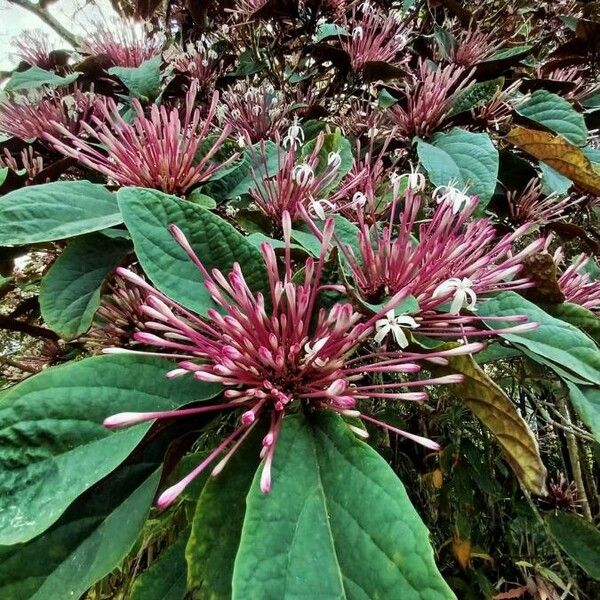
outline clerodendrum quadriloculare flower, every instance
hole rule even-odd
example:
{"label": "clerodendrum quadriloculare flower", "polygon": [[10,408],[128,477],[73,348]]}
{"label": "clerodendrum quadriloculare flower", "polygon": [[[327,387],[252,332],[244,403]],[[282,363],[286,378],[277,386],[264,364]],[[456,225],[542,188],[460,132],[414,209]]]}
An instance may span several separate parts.
{"label": "clerodendrum quadriloculare flower", "polygon": [[[137,342],[160,348],[159,356],[171,355],[180,362],[167,376],[174,377],[190,374],[199,381],[220,383],[225,387],[223,402],[209,406],[154,413],[121,413],[105,419],[105,426],[113,428],[155,419],[184,417],[206,412],[239,410],[241,414],[238,426],[208,457],[180,482],[168,489],[159,497],[158,506],[167,507],[195,477],[224,453],[212,474],[217,475],[259,420],[266,420],[270,428],[263,440],[261,488],[266,494],[271,488],[271,466],[283,416],[301,410],[326,409],[374,423],[433,449],[439,449],[438,443],[384,424],[360,411],[357,402],[369,399],[423,401],[428,397],[422,386],[462,381],[461,374],[411,381],[406,375],[421,371],[420,360],[445,365],[449,356],[472,353],[482,349],[481,344],[466,344],[454,349],[423,354],[408,352],[373,352],[369,347],[376,321],[411,292],[404,288],[393,296],[380,313],[368,318],[356,312],[350,304],[338,303],[328,310],[319,307],[319,295],[327,286],[320,282],[334,225],[332,218],[325,221],[321,254],[317,260],[309,258],[303,266],[305,278],[301,284],[294,280],[291,253],[291,221],[289,213],[283,212],[285,250],[283,274],[279,270],[278,261],[271,245],[264,243],[261,249],[268,273],[270,298],[250,290],[237,262],[227,277],[215,269],[208,272],[179,229],[171,225],[171,232],[199,270],[205,285],[220,310],[209,310],[206,317],[201,317],[185,309],[154,289],[135,273],[122,269],[119,274],[145,291],[145,331],[134,334]],[[353,431],[364,436],[364,429],[348,424]],[[377,384],[369,380],[372,374],[377,376]]]}
{"label": "clerodendrum quadriloculare flower", "polygon": [[207,150],[199,157],[199,153],[211,138],[219,92],[214,93],[206,117],[202,120],[200,109],[194,105],[199,86],[197,80],[193,80],[187,93],[181,111],[176,107],[168,109],[164,106],[152,105],[149,118],[145,116],[143,107],[137,99],[131,101],[136,115],[132,123],[128,123],[122,118],[117,105],[112,98],[106,98],[99,106],[100,115],[92,118],[92,125],[83,124],[84,131],[93,139],[97,138],[106,150],[101,152],[97,144],[93,144],[74,135],[58,124],[56,128],[64,137],[64,141],[52,136],[46,136],[60,152],[73,157],[86,166],[100,172],[121,185],[136,186],[159,189],[167,193],[183,194],[194,186],[207,180],[217,171],[235,160],[236,154],[225,161],[214,161],[215,156],[230,133],[227,125],[219,135],[215,135]]}
{"label": "clerodendrum quadriloculare flower", "polygon": [[[467,335],[492,335],[492,331],[472,327],[477,317],[460,314],[463,307],[475,311],[478,298],[484,294],[532,287],[532,282],[526,278],[515,278],[523,267],[523,259],[544,247],[544,239],[536,239],[519,252],[513,252],[513,243],[520,239],[531,227],[526,224],[512,233],[499,238],[493,225],[488,218],[471,219],[479,200],[475,197],[468,197],[461,210],[457,210],[454,196],[442,197],[431,218],[417,225],[417,219],[423,207],[422,198],[409,188],[404,194],[402,207],[398,195],[391,203],[389,220],[381,226],[359,214],[358,258],[349,245],[340,244],[351,271],[354,282],[363,298],[370,302],[379,302],[403,289],[409,289],[419,303],[418,324],[420,333],[424,335],[461,338]],[[516,322],[527,321],[525,315],[502,319]],[[516,326],[522,331],[537,326],[531,323]],[[440,307],[447,304],[450,309],[440,313]]]}

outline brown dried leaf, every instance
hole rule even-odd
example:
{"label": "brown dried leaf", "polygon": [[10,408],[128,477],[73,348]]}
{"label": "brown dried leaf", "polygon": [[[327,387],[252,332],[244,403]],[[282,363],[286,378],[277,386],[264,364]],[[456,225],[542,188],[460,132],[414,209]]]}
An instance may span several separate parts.
{"label": "brown dried leaf", "polygon": [[594,195],[600,195],[600,174],[595,172],[590,161],[583,153],[580,148],[570,143],[563,138],[547,132],[534,130],[519,126],[514,126],[504,139],[528,154],[544,162],[563,175],[569,178],[581,189]]}
{"label": "brown dried leaf", "polygon": [[472,547],[470,539],[463,539],[456,537],[452,541],[452,551],[456,560],[460,566],[464,570],[469,566],[471,557],[471,549]]}
{"label": "brown dried leaf", "polygon": [[547,473],[541,459],[535,437],[525,421],[518,413],[513,403],[500,387],[494,383],[476,363],[471,356],[457,356],[449,358],[449,365],[441,370],[447,373],[459,373],[465,376],[464,382],[452,385],[452,390],[495,437],[502,449],[506,460],[525,487],[534,494],[546,495],[545,482]]}
{"label": "brown dried leaf", "polygon": [[547,253],[536,253],[526,258],[523,262],[524,267],[522,273],[523,276],[532,280],[536,286],[523,290],[522,294],[528,299],[534,302],[543,302],[560,303],[564,302],[565,297],[558,284],[557,277],[557,270],[556,265],[551,255]]}

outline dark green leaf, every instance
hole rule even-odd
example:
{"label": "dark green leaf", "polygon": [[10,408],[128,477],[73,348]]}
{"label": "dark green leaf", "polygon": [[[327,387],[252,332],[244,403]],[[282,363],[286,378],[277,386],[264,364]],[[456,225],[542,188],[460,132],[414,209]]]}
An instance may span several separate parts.
{"label": "dark green leaf", "polygon": [[579,113],[562,97],[542,89],[534,92],[527,100],[516,107],[516,111],[521,115],[561,135],[574,144],[583,145],[587,139],[588,133],[583,115]]}
{"label": "dark green leaf", "polygon": [[426,529],[410,502],[401,483],[391,469],[373,449],[359,440],[348,430],[340,416],[318,412],[311,423],[300,415],[286,417],[279,437],[273,465],[272,490],[265,496],[259,489],[260,469],[256,476],[247,499],[247,510],[233,577],[233,600],[256,598],[263,600],[362,599],[396,600],[447,599],[455,597],[437,571]]}
{"label": "dark green leaf", "polygon": [[79,78],[80,73],[72,73],[64,77],[60,76],[53,72],[42,69],[37,66],[33,66],[26,70],[14,73],[5,85],[4,90],[9,91],[28,90],[41,87],[41,86],[58,87],[69,85]]}
{"label": "dark green leaf", "polygon": [[194,592],[194,600],[229,600],[231,596],[231,584],[235,558],[239,544],[246,506],[246,496],[251,484],[258,464],[262,438],[266,432],[262,431],[251,434],[251,438],[240,447],[217,478],[208,480],[199,498],[192,525],[192,531],[186,551],[189,574],[188,578],[189,586]]}
{"label": "dark green leaf", "polygon": [[247,193],[257,185],[256,181],[260,181],[277,174],[281,166],[280,155],[281,149],[271,141],[266,141],[265,148],[266,164],[263,160],[259,144],[254,145],[251,149],[246,149],[240,160],[225,169],[221,170],[212,178],[210,182],[202,187],[202,191],[218,201],[230,200]]}
{"label": "dark green leaf", "polygon": [[600,345],[600,318],[589,310],[577,304],[565,302],[560,304],[545,304],[540,307],[553,316],[567,322],[588,334],[596,343]]}
{"label": "dark green leaf", "polygon": [[327,38],[332,37],[345,36],[349,36],[350,34],[347,29],[336,24],[332,23],[322,23],[317,26],[316,37],[315,42],[319,42]]}
{"label": "dark green leaf", "polygon": [[571,402],[583,422],[590,430],[600,444],[600,390],[596,387],[578,386],[568,381],[564,381],[568,389]]}
{"label": "dark green leaf", "polygon": [[[326,133],[319,154],[319,161],[315,170],[315,175],[319,176],[327,169],[328,163],[328,155],[332,152],[339,152],[341,159],[341,163],[338,170],[336,179],[332,186],[340,182],[343,178],[351,169],[354,161],[351,144],[341,133],[338,128],[334,133]],[[316,145],[316,139],[307,141],[301,149],[300,153],[303,158],[307,158],[313,151]]]}
{"label": "dark green leaf", "polygon": [[228,223],[213,213],[197,205],[157,191],[140,188],[123,188],[118,193],[118,199],[125,223],[130,231],[134,243],[136,254],[144,271],[157,287],[172,299],[200,313],[204,313],[214,305],[203,283],[203,277],[184,251],[169,233],[168,226],[174,224],[181,228],[200,259],[208,270],[215,268],[228,272],[236,261],[240,264],[249,287],[253,290],[267,292],[267,277],[264,262],[259,251]]}
{"label": "dark green leaf", "polygon": [[160,469],[148,474],[148,465],[134,465],[119,470],[116,476],[110,477],[97,488],[89,491],[75,501],[49,531],[25,544],[0,548],[0,594],[4,600],[64,600],[68,598],[80,598],[90,586],[113,570],[123,560],[134,544],[145,521],[160,480]]}
{"label": "dark green leaf", "polygon": [[40,289],[40,305],[43,318],[48,327],[66,339],[74,338],[84,332],[90,327],[94,315],[100,304],[101,287],[108,274],[117,266],[129,249],[129,244],[122,240],[108,240],[98,232],[80,238],[70,243],[43,278]]}
{"label": "dark green leaf", "polygon": [[152,100],[156,98],[160,92],[161,74],[160,69],[162,58],[160,54],[145,61],[138,67],[113,67],[108,70],[109,74],[117,76],[129,90],[131,96],[137,98],[145,100]]}
{"label": "dark green leaf", "polygon": [[433,184],[437,186],[446,185],[452,182],[459,188],[468,187],[469,194],[480,196],[480,208],[485,207],[490,200],[494,192],[498,175],[499,159],[498,151],[492,143],[488,135],[484,133],[474,133],[454,127],[449,133],[441,133],[434,136],[430,144],[419,140],[417,146],[417,153]]}
{"label": "dark green leaf", "polygon": [[104,229],[121,223],[122,219],[117,204],[116,197],[102,186],[85,181],[62,181],[26,187],[11,192],[0,198],[0,245],[17,245],[56,240]]}
{"label": "dark green leaf", "polygon": [[2,395],[0,411],[0,544],[12,544],[28,541],[42,532],[56,521],[74,499],[122,463],[142,439],[151,425],[147,423],[114,432],[107,430],[102,424],[105,418],[118,412],[166,410],[213,397],[220,391],[218,386],[204,384],[187,378],[167,380],[164,374],[173,366],[172,362],[136,355],[104,355],[50,369],[15,386]]}
{"label": "dark green leaf", "polygon": [[457,95],[453,103],[451,112],[448,114],[451,116],[465,112],[482,105],[489,101],[498,90],[502,89],[505,80],[502,76],[492,80],[475,83]]}
{"label": "dark green leaf", "polygon": [[187,567],[185,559],[185,551],[189,530],[179,536],[177,541],[162,552],[159,557],[134,583],[129,600],[185,600],[187,589]]}
{"label": "dark green leaf", "polygon": [[498,61],[503,60],[521,55],[526,55],[531,50],[532,46],[530,45],[521,45],[502,49],[494,53],[481,62],[487,62]]}
{"label": "dark green leaf", "polygon": [[580,330],[564,321],[555,318],[514,292],[504,292],[478,305],[478,314],[485,320],[486,315],[498,317],[520,315],[526,315],[530,322],[537,322],[540,326],[534,331],[518,334],[502,334],[500,329],[510,326],[509,322],[495,321],[486,323],[489,328],[499,330],[500,335],[518,347],[529,351],[532,358],[539,356],[543,364],[547,364],[561,375],[569,372],[591,383],[600,384],[600,353],[594,342]]}
{"label": "dark green leaf", "polygon": [[563,550],[591,577],[596,580],[600,580],[600,532],[595,526],[576,514],[560,512],[546,517],[548,524],[553,535]]}

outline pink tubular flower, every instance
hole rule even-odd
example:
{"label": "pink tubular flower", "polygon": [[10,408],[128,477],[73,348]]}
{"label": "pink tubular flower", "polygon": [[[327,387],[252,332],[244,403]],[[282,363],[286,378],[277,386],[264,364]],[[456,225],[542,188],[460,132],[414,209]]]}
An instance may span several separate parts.
{"label": "pink tubular flower", "polygon": [[37,29],[27,30],[22,32],[11,40],[11,44],[15,50],[13,50],[13,56],[19,60],[27,63],[33,66],[37,66],[43,69],[50,69],[52,66],[50,55],[52,48],[48,35],[41,30]]}
{"label": "pink tubular flower", "polygon": [[[449,350],[423,354],[392,352],[355,354],[372,335],[375,323],[383,312],[366,319],[349,304],[335,304],[329,311],[318,307],[319,293],[327,287],[320,282],[333,229],[333,220],[326,220],[321,253],[317,260],[310,258],[304,264],[304,282],[294,282],[291,255],[291,222],[289,213],[283,212],[283,228],[285,244],[284,271],[280,274],[275,251],[265,242],[261,248],[268,275],[270,293],[268,299],[250,290],[237,262],[227,277],[215,269],[209,273],[178,228],[171,225],[171,232],[199,270],[205,285],[220,310],[209,310],[206,318],[199,317],[170,300],[132,272],[120,269],[120,274],[147,293],[145,331],[134,335],[138,342],[159,348],[161,356],[170,354],[180,362],[167,376],[174,377],[190,374],[199,381],[221,383],[225,389],[223,402],[214,405],[173,411],[146,413],[122,413],[105,419],[105,426],[112,428],[155,419],[182,417],[212,411],[237,410],[241,413],[238,426],[201,464],[179,483],[165,491],[158,499],[158,506],[167,507],[194,477],[227,450],[224,459],[213,469],[213,475],[218,474],[249,432],[260,419],[270,424],[269,430],[263,440],[261,489],[266,493],[271,487],[271,466],[283,416],[299,410],[328,409],[347,416],[362,418],[363,414],[356,409],[358,400],[369,399],[424,401],[428,395],[420,389],[426,385],[452,383],[463,380],[461,374],[411,382],[405,375],[420,371],[417,361],[425,360],[445,364],[448,356],[477,352],[482,344],[470,344]],[[431,449],[440,449],[435,442],[391,428],[396,433],[413,439]],[[403,289],[392,298],[384,310],[392,308],[408,294]],[[377,374],[378,384],[363,381],[371,374]],[[365,431],[353,426],[353,430],[365,436]]]}
{"label": "pink tubular flower", "polygon": [[[422,207],[421,199],[409,188],[404,197],[403,211],[398,210],[398,197],[392,202],[389,221],[379,232],[361,218],[359,238],[360,257],[356,257],[352,249],[346,245],[340,245],[352,272],[354,282],[363,298],[375,304],[405,288],[418,300],[420,318],[427,316],[429,324],[419,324],[419,333],[426,335],[442,334],[449,337],[456,335],[456,326],[466,323],[472,318],[459,315],[462,308],[476,309],[477,297],[487,293],[525,288],[533,285],[526,279],[514,279],[515,275],[522,269],[522,262],[525,257],[543,248],[544,239],[537,240],[517,254],[512,254],[512,244],[526,233],[530,226],[526,225],[498,240],[494,228],[488,219],[469,220],[477,205],[477,198],[468,198],[466,206],[458,211],[451,194],[443,196],[431,219],[415,228],[417,216]],[[450,304],[450,311],[441,315],[434,312],[445,304]],[[458,331],[469,333],[474,331],[459,327]]]}
{"label": "pink tubular flower", "polygon": [[468,67],[473,66],[490,56],[494,52],[500,49],[504,45],[496,39],[495,35],[491,32],[486,33],[475,28],[470,29],[462,32],[457,38],[456,43],[450,52],[449,61],[459,66]]}
{"label": "pink tubular flower", "polygon": [[92,92],[83,92],[77,88],[73,90],[63,89],[44,89],[40,91],[31,91],[25,94],[12,94],[0,99],[0,132],[28,141],[38,138],[46,140],[50,137],[62,136],[66,131],[68,135],[79,136],[85,123],[98,113],[99,97]]}
{"label": "pink tubular flower", "polygon": [[277,92],[269,82],[263,82],[256,87],[245,81],[237,83],[222,94],[222,102],[217,111],[220,122],[231,130],[237,137],[240,145],[245,145],[247,139],[252,143],[264,139],[271,138],[280,130],[284,123],[285,103],[281,93]]}
{"label": "pink tubular flower", "polygon": [[[560,289],[563,293],[567,302],[578,304],[600,315],[600,281],[593,280],[589,273],[584,272],[584,268],[590,259],[587,255],[581,253],[562,274],[558,279],[558,284]],[[554,253],[554,259],[557,264],[563,262],[563,253],[561,247]]]}
{"label": "pink tubular flower", "polygon": [[43,157],[35,152],[32,146],[28,146],[19,153],[20,165],[15,156],[13,156],[7,148],[4,148],[4,156],[0,158],[0,168],[7,167],[11,170],[17,173],[23,170],[27,175],[29,182],[40,173],[44,167]]}
{"label": "pink tubular flower", "polygon": [[511,192],[507,193],[507,197],[509,208],[509,214],[512,220],[518,223],[528,223],[540,225],[544,225],[562,219],[565,215],[565,211],[579,204],[584,198],[568,196],[560,199],[553,194],[544,197],[542,194],[542,187],[541,182],[537,179],[531,179],[521,193]]}
{"label": "pink tubular flower", "polygon": [[165,39],[162,34],[149,35],[142,23],[131,20],[114,19],[113,21],[104,23],[98,22],[94,24],[94,29],[89,34],[89,38],[83,41],[81,45],[82,51],[92,56],[104,55],[108,57],[113,66],[128,67],[138,67],[144,62],[160,54],[163,48]]}
{"label": "pink tubular flower", "polygon": [[420,60],[414,82],[405,86],[406,103],[399,102],[389,109],[389,115],[392,121],[396,125],[398,134],[405,139],[412,139],[415,135],[422,136],[428,136],[438,128],[448,113],[457,94],[470,86],[470,74],[465,72],[463,67],[450,65],[432,70],[425,61]]}
{"label": "pink tubular flower", "polygon": [[[323,196],[335,181],[338,175],[341,158],[337,152],[330,152],[324,161],[319,155],[324,142],[323,132],[317,138],[313,151],[303,162],[298,162],[299,156],[294,146],[279,156],[280,167],[276,175],[250,190],[250,195],[259,208],[275,223],[279,224],[286,211],[294,222],[310,213],[322,219],[329,204]],[[266,164],[267,160],[264,143],[261,147],[261,155],[256,161]],[[258,175],[255,179],[260,182]]]}
{"label": "pink tubular flower", "polygon": [[198,160],[198,153],[210,133],[218,99],[218,92],[214,93],[206,119],[201,122],[200,109],[194,106],[198,85],[195,80],[186,95],[182,118],[177,108],[168,109],[164,106],[152,105],[150,117],[146,117],[142,106],[136,98],[131,103],[137,115],[131,124],[124,121],[114,100],[108,98],[101,106],[101,117],[94,117],[91,125],[84,124],[85,131],[91,137],[95,137],[106,147],[106,153],[99,150],[96,145],[71,134],[61,126],[57,127],[66,140],[49,137],[57,149],[92,169],[99,171],[111,179],[124,186],[137,186],[159,189],[167,193],[184,194],[192,187],[207,180],[218,170],[235,160],[235,155],[221,163],[212,160],[229,134],[229,128],[225,127],[202,158]]}
{"label": "pink tubular flower", "polygon": [[349,36],[341,36],[341,45],[350,57],[351,65],[354,71],[360,71],[366,63],[377,61],[388,62],[393,60],[406,43],[405,35],[396,19],[392,14],[385,16],[371,8],[364,10],[361,19],[353,19],[353,26]]}

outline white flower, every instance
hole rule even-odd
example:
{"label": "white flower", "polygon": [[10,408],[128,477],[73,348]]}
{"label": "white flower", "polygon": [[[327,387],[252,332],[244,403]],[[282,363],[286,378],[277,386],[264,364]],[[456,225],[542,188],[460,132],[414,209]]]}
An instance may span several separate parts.
{"label": "white flower", "polygon": [[306,187],[312,184],[315,179],[315,174],[311,166],[306,164],[300,165],[296,165],[292,174],[292,178],[296,184],[302,187]]}
{"label": "white flower", "polygon": [[329,152],[327,162],[328,166],[332,167],[332,169],[336,170],[340,167],[342,160],[340,153],[336,151],[331,151],[333,152]]}
{"label": "white flower", "polygon": [[376,321],[375,328],[376,329],[375,342],[380,343],[391,333],[400,348],[405,348],[409,343],[403,328],[408,328],[413,329],[419,326],[412,316],[404,315],[395,316],[393,309],[386,313],[386,317]]}
{"label": "white flower", "polygon": [[458,278],[451,278],[439,285],[435,290],[432,296],[434,298],[447,295],[452,294],[453,298],[450,309],[450,314],[458,315],[462,308],[467,308],[475,312],[477,299],[476,294],[472,288],[474,284],[470,279],[465,277],[462,280]]}
{"label": "white flower", "polygon": [[447,186],[438,186],[433,192],[432,197],[435,198],[438,204],[445,202],[451,204],[453,213],[456,214],[471,203],[472,197],[467,194],[465,189],[461,190],[453,186],[451,181]]}
{"label": "white flower", "polygon": [[354,193],[354,194],[350,205],[352,209],[357,210],[364,207],[368,201],[367,196],[362,192],[358,191]]}
{"label": "white flower", "polygon": [[244,148],[246,145],[246,140],[243,134],[239,133],[237,137],[237,144],[240,148]]}
{"label": "white flower", "polygon": [[363,28],[360,26],[358,26],[354,28],[352,32],[352,36],[354,40],[361,40],[363,37]]}
{"label": "white flower", "polygon": [[326,214],[325,209],[331,210],[335,210],[336,206],[328,200],[322,199],[320,200],[312,200],[310,204],[312,210],[317,217],[322,220],[326,220]]}
{"label": "white flower", "polygon": [[424,174],[417,171],[410,170],[412,172],[405,173],[399,176],[399,181],[406,179],[407,181],[407,188],[412,190],[416,192],[420,192],[424,190],[426,185],[426,180]]}
{"label": "white flower", "polygon": [[304,132],[302,128],[299,124],[297,116],[296,115],[293,122],[288,129],[287,133],[283,140],[283,146],[286,148],[291,148],[296,149],[303,143],[305,136]]}

